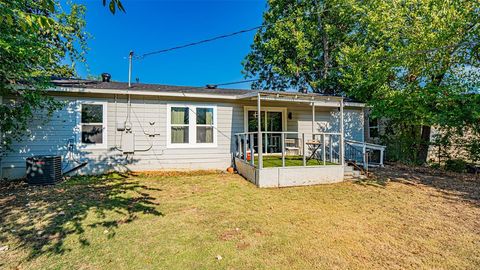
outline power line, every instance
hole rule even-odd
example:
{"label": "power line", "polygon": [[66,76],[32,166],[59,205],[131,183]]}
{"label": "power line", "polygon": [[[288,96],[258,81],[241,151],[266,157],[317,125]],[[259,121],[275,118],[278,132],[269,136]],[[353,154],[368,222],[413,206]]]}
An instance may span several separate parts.
{"label": "power line", "polygon": [[[397,59],[400,57],[409,55],[422,54],[433,52],[443,49],[453,48],[458,47],[464,45],[472,45],[477,44],[472,42],[462,42],[462,43],[447,45],[433,48],[429,49],[416,50],[411,52],[406,52],[399,54],[395,55],[391,55],[378,58],[376,61],[393,60]],[[218,84],[213,85],[219,86],[239,84],[253,82],[261,80],[259,79],[248,79],[248,80],[229,82]],[[298,74],[307,74],[319,72],[323,72],[323,69],[317,69],[315,70],[299,72]],[[347,65],[337,66],[328,68],[329,71],[351,67]]]}
{"label": "power line", "polygon": [[229,85],[240,84],[252,82],[258,81],[260,79],[251,79],[247,80],[238,81],[223,83],[215,84],[215,86],[224,86]]}
{"label": "power line", "polygon": [[177,46],[169,48],[159,50],[143,54],[137,57],[137,59],[142,59],[146,57],[151,55],[163,53],[175,50],[181,49],[198,45],[218,40],[227,38],[233,36],[249,32],[257,30],[263,27],[264,26],[259,26],[255,27],[238,31],[227,34],[222,35],[206,39]]}
{"label": "power line", "polygon": [[[146,53],[140,55],[135,58],[138,59],[142,59],[148,56],[158,54],[164,53],[176,50],[194,46],[214,41],[227,38],[238,35],[258,30],[267,26],[267,23],[262,25],[245,29],[230,33],[221,35],[206,39],[198,41],[172,47]],[[299,16],[290,18],[285,18],[277,20],[274,24],[280,22],[291,20],[299,18],[304,18],[302,17],[323,13],[321,12],[308,12],[304,13],[304,16]]]}

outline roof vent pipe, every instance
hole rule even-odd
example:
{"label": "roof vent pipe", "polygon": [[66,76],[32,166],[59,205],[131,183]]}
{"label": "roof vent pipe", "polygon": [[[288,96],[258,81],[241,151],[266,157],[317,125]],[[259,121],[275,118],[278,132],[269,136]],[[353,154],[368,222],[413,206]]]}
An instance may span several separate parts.
{"label": "roof vent pipe", "polygon": [[131,81],[132,69],[132,63],[134,52],[132,51],[130,51],[129,56],[129,65],[128,82],[128,86],[130,89],[131,85]]}
{"label": "roof vent pipe", "polygon": [[102,82],[110,82],[111,76],[109,73],[103,73],[101,74],[102,80]]}

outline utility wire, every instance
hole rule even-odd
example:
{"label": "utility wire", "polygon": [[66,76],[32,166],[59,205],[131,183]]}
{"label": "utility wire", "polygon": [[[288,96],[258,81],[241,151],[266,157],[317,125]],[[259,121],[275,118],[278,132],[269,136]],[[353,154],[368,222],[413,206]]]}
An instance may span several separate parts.
{"label": "utility wire", "polygon": [[241,34],[253,31],[254,31],[259,29],[263,27],[261,26],[251,28],[242,30],[218,36],[207,39],[202,40],[195,42],[185,44],[169,48],[159,50],[143,54],[135,58],[138,59],[142,59],[146,57],[151,55],[164,53],[175,50],[181,49],[198,45],[222,39]]}
{"label": "utility wire", "polygon": [[228,85],[241,84],[245,83],[258,81],[260,79],[248,79],[250,80],[246,80],[231,82],[222,83],[218,84],[215,84],[215,86],[224,86]]}
{"label": "utility wire", "polygon": [[[396,55],[385,56],[379,58],[375,61],[393,60],[397,59],[403,56],[421,54],[429,53],[430,52],[434,52],[443,49],[459,47],[463,45],[474,45],[477,43],[471,42],[462,42],[464,43],[447,45],[439,47],[429,49],[417,50],[411,52],[407,52]],[[248,80],[229,82],[217,84],[212,84],[216,86],[232,85],[253,82],[261,80],[259,79],[248,79]],[[308,74],[312,73],[321,72],[324,70],[322,69],[317,69],[315,70],[299,72],[298,74]],[[329,67],[328,71],[335,70],[344,68],[348,68],[350,66],[344,65],[342,66]]]}
{"label": "utility wire", "polygon": [[[206,39],[181,45],[150,52],[146,53],[140,55],[135,57],[135,59],[139,60],[151,55],[159,54],[168,52],[189,47],[195,46],[214,41],[223,39],[242,34],[258,30],[268,26],[268,24],[264,24],[262,25],[245,29],[230,33],[221,35]],[[299,18],[304,18],[302,17],[323,13],[321,12],[308,12],[304,13],[304,16],[298,16],[289,18],[284,18],[277,20],[274,24],[280,22],[291,20]]]}

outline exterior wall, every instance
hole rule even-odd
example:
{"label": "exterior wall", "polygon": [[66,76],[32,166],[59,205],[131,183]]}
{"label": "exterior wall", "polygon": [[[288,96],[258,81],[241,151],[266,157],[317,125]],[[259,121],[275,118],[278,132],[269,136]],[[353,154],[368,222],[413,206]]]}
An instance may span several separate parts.
{"label": "exterior wall", "polygon": [[[31,127],[23,140],[12,145],[14,150],[6,155],[0,162],[3,177],[16,178],[25,176],[25,158],[35,155],[61,155],[64,162],[64,169],[73,167],[80,162],[88,162],[87,166],[81,169],[79,173],[97,174],[112,170],[128,171],[174,169],[224,169],[231,165],[235,144],[233,135],[244,131],[244,106],[255,106],[257,101],[237,101],[167,98],[163,97],[131,96],[131,114],[132,130],[135,134],[135,153],[126,155],[117,149],[121,143],[121,132],[116,131],[117,122],[125,121],[127,114],[127,95],[119,95],[116,101],[114,95],[74,94],[57,94],[58,99],[65,102],[65,107],[57,111],[49,118],[40,111],[32,120]],[[167,105],[172,103],[215,105],[217,109],[217,147],[167,148],[167,136]],[[69,142],[79,142],[79,105],[78,100],[107,102],[107,147],[100,149],[94,149],[77,144],[74,151],[69,152]],[[292,119],[287,119],[287,130],[311,133],[311,107],[306,104],[302,104],[262,102],[262,106],[286,107],[288,112],[292,112]],[[345,109],[345,137],[363,141],[363,109]],[[316,117],[317,132],[339,132],[338,118],[339,114],[337,108],[317,108]],[[143,133],[161,134],[150,138]]]}
{"label": "exterior wall", "polygon": [[[288,131],[297,131],[303,133],[312,133],[312,108],[308,105],[296,106],[287,106],[287,111],[292,113],[292,119],[287,121]],[[354,140],[363,141],[364,139],[364,118],[362,109],[345,108],[344,113],[344,126],[345,138]],[[315,124],[314,126],[315,132],[340,132],[340,114],[337,108],[327,108],[317,107],[315,111]]]}
{"label": "exterior wall", "polygon": [[[121,132],[115,130],[117,121],[125,121],[127,114],[127,101],[126,96],[119,96],[116,107],[114,96],[101,96],[75,97],[59,96],[58,99],[65,102],[66,106],[62,109],[53,113],[52,118],[47,118],[45,114],[39,112],[33,120],[25,139],[12,145],[14,150],[5,156],[0,164],[3,169],[3,177],[12,178],[23,177],[25,170],[25,159],[30,156],[37,155],[62,155],[65,166],[69,168],[81,162],[87,161],[88,165],[79,171],[80,173],[97,174],[112,170],[128,171],[174,169],[224,169],[231,165],[234,143],[232,139],[234,133],[243,132],[243,107],[232,103],[224,103],[213,100],[197,100],[193,101],[160,99],[155,98],[132,96],[131,103],[131,115],[132,129],[135,135],[135,154],[124,155],[115,148],[121,144]],[[217,146],[205,148],[167,148],[167,140],[166,136],[167,128],[166,110],[168,103],[181,103],[190,104],[208,104],[217,106]],[[72,155],[67,151],[69,141],[78,142],[79,106],[76,100],[107,102],[107,147],[100,149],[92,149],[78,144]],[[144,131],[148,133],[152,131],[161,135],[153,137],[145,136]],[[152,127],[148,122],[156,122]],[[64,161],[69,161],[68,166]],[[142,151],[151,148],[149,151]]]}

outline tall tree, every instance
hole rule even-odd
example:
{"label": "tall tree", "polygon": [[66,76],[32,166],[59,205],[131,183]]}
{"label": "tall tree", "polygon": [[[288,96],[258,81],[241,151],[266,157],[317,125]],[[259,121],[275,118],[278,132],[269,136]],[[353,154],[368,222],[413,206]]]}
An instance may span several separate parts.
{"label": "tall tree", "polygon": [[[85,22],[84,18],[85,6],[76,4],[70,4],[67,11],[58,3],[53,0],[0,0],[0,96],[4,98],[4,103],[0,105],[0,116],[1,152],[5,151],[13,140],[21,138],[24,133],[35,110],[44,109],[51,112],[60,105],[46,94],[46,90],[50,86],[50,77],[55,76],[67,77],[74,75],[75,62],[83,62],[86,49],[86,42],[88,35],[84,32]],[[67,57],[71,60],[71,65],[64,64]]]}
{"label": "tall tree", "polygon": [[[388,1],[368,0],[364,1],[352,0],[270,0],[264,16],[264,26],[255,36],[251,51],[244,60],[244,72],[247,77],[257,77],[259,81],[253,84],[253,88],[268,88],[276,90],[309,88],[316,92],[328,94],[342,93],[368,103],[373,107],[374,115],[388,118],[398,134],[408,142],[405,147],[412,154],[406,155],[406,159],[422,163],[426,158],[432,125],[442,124],[442,119],[453,119],[444,116],[450,112],[441,109],[447,106],[453,97],[457,100],[465,99],[464,93],[479,86],[480,36],[479,2],[467,0],[396,0]],[[472,102],[472,111],[479,111]]]}
{"label": "tall tree", "polygon": [[253,88],[267,88],[277,90],[295,89],[300,90],[308,87],[311,91],[332,94],[342,91],[339,81],[338,62],[338,55],[342,46],[348,39],[348,34],[351,30],[354,23],[354,18],[351,14],[351,6],[344,1],[338,0],[327,1],[323,0],[306,1],[288,0],[268,0],[268,10],[263,14],[264,20],[263,26],[255,36],[250,52],[246,57],[243,63],[244,67],[244,74],[248,77],[259,77],[258,81],[253,84]]}
{"label": "tall tree", "polygon": [[[397,128],[395,132],[412,131],[411,139],[416,143],[406,146],[413,150],[410,159],[422,163],[426,161],[432,125],[458,125],[459,123],[446,123],[441,120],[452,119],[444,115],[452,113],[451,109],[445,110],[453,100],[463,100],[466,92],[479,87],[480,63],[479,53],[480,39],[480,6],[478,1],[458,0],[395,0],[391,1],[364,1],[357,9],[358,27],[352,34],[351,42],[341,48],[342,82],[348,90],[349,94],[372,105],[376,115],[388,118],[394,124],[404,128]],[[476,103],[468,103],[463,106],[473,106],[472,110],[480,111]],[[455,107],[457,112],[465,108]]]}

